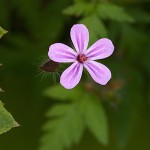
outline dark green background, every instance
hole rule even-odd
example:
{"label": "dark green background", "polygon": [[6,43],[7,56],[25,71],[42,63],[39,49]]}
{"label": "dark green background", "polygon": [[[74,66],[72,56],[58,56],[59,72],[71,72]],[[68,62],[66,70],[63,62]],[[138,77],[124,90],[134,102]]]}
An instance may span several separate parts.
{"label": "dark green background", "polygon": [[[0,136],[0,150],[37,150],[40,144],[40,139],[43,133],[41,129],[46,120],[44,116],[45,113],[51,105],[50,99],[43,96],[43,92],[47,87],[55,85],[51,76],[44,79],[43,80],[38,67],[47,57],[48,48],[52,43],[59,42],[63,42],[69,45],[70,41],[69,33],[72,25],[77,23],[82,17],[67,16],[62,13],[62,11],[74,2],[70,0],[0,0],[0,25],[5,29],[9,31],[0,41],[0,61],[3,65],[0,69],[0,85],[6,92],[0,95],[2,100],[5,104],[5,107],[9,110],[17,121],[21,126],[11,130],[11,131]],[[150,71],[150,27],[150,2],[147,0],[112,0],[112,3],[122,6],[136,21],[133,23],[128,23],[112,21],[104,21],[108,32],[108,36],[113,42],[115,46],[115,51],[113,55],[103,62],[111,69],[113,75],[112,79],[114,83],[121,82],[121,86],[116,92],[113,88],[101,87],[103,91],[106,88],[107,93],[106,98],[103,103],[106,111],[109,123],[110,139],[109,145],[105,147],[97,142],[97,141],[87,130],[79,146],[73,146],[73,149],[90,150],[111,150],[122,149],[120,140],[126,143],[122,147],[127,150],[150,150],[150,144],[150,86],[149,77]],[[94,3],[97,1],[90,0]]]}

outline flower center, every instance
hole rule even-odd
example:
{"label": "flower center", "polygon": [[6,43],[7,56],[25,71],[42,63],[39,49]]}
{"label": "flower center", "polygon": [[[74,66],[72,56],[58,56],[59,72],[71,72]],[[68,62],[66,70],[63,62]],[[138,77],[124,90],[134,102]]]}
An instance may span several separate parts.
{"label": "flower center", "polygon": [[81,63],[82,63],[87,60],[87,58],[84,54],[80,54],[77,56],[77,60]]}

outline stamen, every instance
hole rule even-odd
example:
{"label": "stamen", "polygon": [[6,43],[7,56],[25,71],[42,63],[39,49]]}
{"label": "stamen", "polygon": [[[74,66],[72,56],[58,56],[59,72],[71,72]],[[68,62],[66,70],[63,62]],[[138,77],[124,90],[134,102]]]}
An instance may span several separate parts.
{"label": "stamen", "polygon": [[80,54],[77,56],[77,60],[81,63],[82,63],[87,60],[87,58],[84,54]]}

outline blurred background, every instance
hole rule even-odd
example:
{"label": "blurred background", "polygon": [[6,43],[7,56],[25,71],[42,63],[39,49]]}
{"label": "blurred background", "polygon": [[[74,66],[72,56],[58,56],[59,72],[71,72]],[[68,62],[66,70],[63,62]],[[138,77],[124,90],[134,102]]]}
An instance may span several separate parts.
{"label": "blurred background", "polygon": [[[142,150],[150,150],[150,67],[150,7],[150,0],[51,0],[0,0],[0,26],[9,31],[0,41],[0,61],[3,65],[0,69],[0,86],[4,89],[5,93],[1,94],[1,98],[4,103],[6,108],[10,111],[16,120],[21,126],[10,131],[4,134],[0,135],[0,150],[61,150],[66,149],[73,150],[77,149],[82,150]],[[39,68],[42,63],[46,62],[48,49],[50,45],[56,42],[61,42],[71,46],[71,41],[69,36],[72,25],[77,23],[83,23],[88,27],[90,34],[90,44],[102,37],[106,37],[111,39],[115,46],[115,51],[111,57],[100,61],[110,68],[113,76],[110,82],[105,86],[97,85],[85,72],[81,82],[78,87],[70,91],[64,89],[59,86],[59,76],[55,73],[49,73],[43,74]],[[58,71],[59,75],[63,70]],[[86,107],[85,111],[82,106]],[[99,114],[101,112],[101,119]]]}

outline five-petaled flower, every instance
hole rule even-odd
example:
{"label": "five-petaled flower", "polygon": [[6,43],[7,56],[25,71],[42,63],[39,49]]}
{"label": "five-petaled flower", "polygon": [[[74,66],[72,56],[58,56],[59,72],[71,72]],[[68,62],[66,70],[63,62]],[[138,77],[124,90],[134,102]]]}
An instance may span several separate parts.
{"label": "five-petaled flower", "polygon": [[110,39],[104,38],[100,39],[96,42],[89,48],[87,50],[89,39],[89,34],[88,30],[85,25],[81,24],[76,24],[71,28],[71,32],[70,33],[71,39],[75,48],[75,50],[74,50],[66,45],[61,43],[57,43],[53,44],[49,47],[49,50],[48,55],[50,59],[56,62],[63,63],[72,63],[70,62],[74,63],[66,69],[62,74],[60,78],[60,82],[65,88],[70,89],[75,87],[79,82],[81,78],[83,70],[83,67],[85,67],[91,76],[95,81],[96,82],[102,85],[104,85],[109,81],[111,77],[111,73],[109,69],[104,65],[98,62],[94,61],[95,60],[102,59],[108,57],[113,53],[114,49],[114,47]]}

